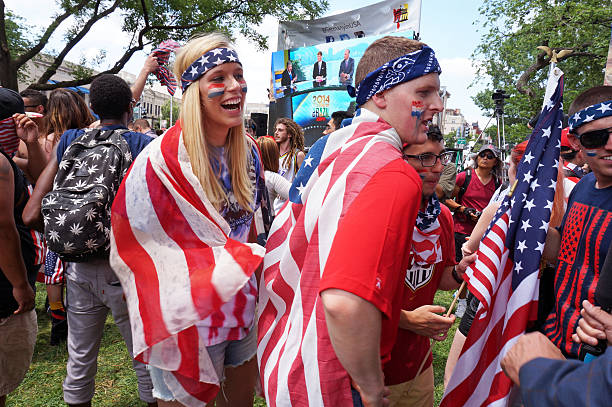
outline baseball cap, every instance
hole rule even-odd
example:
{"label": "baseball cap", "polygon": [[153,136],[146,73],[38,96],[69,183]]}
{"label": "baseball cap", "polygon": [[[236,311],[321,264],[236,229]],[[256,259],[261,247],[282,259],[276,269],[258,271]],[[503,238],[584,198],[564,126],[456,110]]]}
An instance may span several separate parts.
{"label": "baseball cap", "polygon": [[16,92],[10,89],[6,88],[0,88],[0,120],[3,120],[11,116],[16,113],[24,113],[24,103],[22,97]]}
{"label": "baseball cap", "polygon": [[478,154],[479,154],[484,151],[488,151],[487,150],[491,151],[496,158],[498,158],[500,157],[500,153],[499,151],[494,145],[490,144],[486,144],[482,146],[477,153]]}

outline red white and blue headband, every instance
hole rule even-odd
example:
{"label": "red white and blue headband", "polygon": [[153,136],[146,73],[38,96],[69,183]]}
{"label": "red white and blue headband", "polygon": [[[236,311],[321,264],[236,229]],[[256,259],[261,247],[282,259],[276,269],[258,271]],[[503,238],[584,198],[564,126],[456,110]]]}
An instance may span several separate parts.
{"label": "red white and blue headband", "polygon": [[370,73],[354,88],[351,86],[347,86],[347,91],[352,97],[356,97],[356,102],[357,106],[361,106],[369,100],[375,94],[391,88],[400,84],[431,73],[441,73],[441,68],[436,58],[433,49],[427,46],[423,46],[423,48],[392,60],[386,63],[374,71]]}
{"label": "red white and blue headband", "polygon": [[206,52],[189,66],[181,76],[181,86],[183,93],[190,84],[197,80],[208,71],[223,64],[232,62],[242,65],[235,50],[228,48],[223,47],[219,48],[216,48]]}
{"label": "red white and blue headband", "polygon": [[588,123],[605,117],[612,116],[612,100],[604,102],[589,106],[582,110],[577,112],[569,118],[569,131],[573,133],[581,126]]}

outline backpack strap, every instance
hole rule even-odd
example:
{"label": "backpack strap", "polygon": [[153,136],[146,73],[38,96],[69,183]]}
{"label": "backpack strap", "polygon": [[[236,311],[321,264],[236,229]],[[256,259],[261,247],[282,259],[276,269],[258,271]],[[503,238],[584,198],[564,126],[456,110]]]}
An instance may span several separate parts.
{"label": "backpack strap", "polygon": [[463,184],[461,185],[458,193],[456,202],[460,204],[461,204],[462,200],[463,197],[468,187],[471,180],[471,174],[472,176],[471,169],[469,168],[465,171],[465,178]]}

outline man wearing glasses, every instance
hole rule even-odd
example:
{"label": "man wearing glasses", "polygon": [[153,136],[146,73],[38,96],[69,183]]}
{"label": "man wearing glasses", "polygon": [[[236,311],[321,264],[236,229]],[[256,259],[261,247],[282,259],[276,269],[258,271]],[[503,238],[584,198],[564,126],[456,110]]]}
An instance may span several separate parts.
{"label": "man wearing glasses", "polygon": [[542,329],[543,333],[569,358],[578,358],[581,345],[572,341],[572,335],[576,330],[580,316],[580,305],[585,300],[592,300],[592,296],[599,280],[600,271],[612,241],[612,144],[609,136],[612,129],[612,86],[600,86],[588,90],[578,96],[569,108],[569,117],[570,133],[567,137],[572,149],[581,151],[592,172],[584,176],[575,186],[569,198],[566,214],[558,230],[550,227],[543,255],[549,261],[558,262],[555,276],[554,291],[555,305],[550,312]]}
{"label": "man wearing glasses", "polygon": [[[445,312],[444,307],[432,305],[435,293],[437,289],[447,290],[456,289],[462,280],[462,274],[454,270],[455,263],[453,233],[453,220],[449,209],[440,203],[434,191],[443,169],[452,159],[453,152],[445,152],[443,137],[438,129],[430,129],[427,134],[428,140],[423,144],[406,145],[403,150],[405,159],[421,177],[423,185],[420,207],[413,233],[412,252],[412,261],[406,273],[404,283],[407,289],[401,313],[396,343],[391,354],[391,359],[384,368],[385,382],[391,392],[389,399],[392,406],[432,406],[434,401],[434,381],[429,337],[440,342],[446,338],[447,332],[455,320],[455,316],[446,317],[438,314]],[[426,363],[421,367],[421,362],[426,358]]]}

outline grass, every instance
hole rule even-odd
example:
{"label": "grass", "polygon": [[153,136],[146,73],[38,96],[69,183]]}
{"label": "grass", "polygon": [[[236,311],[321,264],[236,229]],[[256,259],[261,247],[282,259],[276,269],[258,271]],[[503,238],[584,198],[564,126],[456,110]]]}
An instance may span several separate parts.
{"label": "grass", "polygon": [[[48,315],[43,311],[45,296],[44,286],[39,284],[37,290],[38,337],[31,366],[24,380],[17,390],[8,396],[7,407],[55,407],[64,406],[62,391],[62,383],[66,373],[67,350],[64,344],[56,347],[49,345],[51,323]],[[147,405],[138,399],[136,375],[131,367],[131,361],[123,340],[109,313],[105,327],[98,360],[98,372],[96,378],[96,390],[92,404],[97,407],[141,407]],[[443,393],[443,377],[446,360],[458,322],[456,322],[445,341],[434,343],[434,359],[435,403],[438,404]],[[452,292],[438,292],[433,303],[448,307],[452,300]],[[262,407],[266,405],[264,400],[256,397],[254,406]]]}

